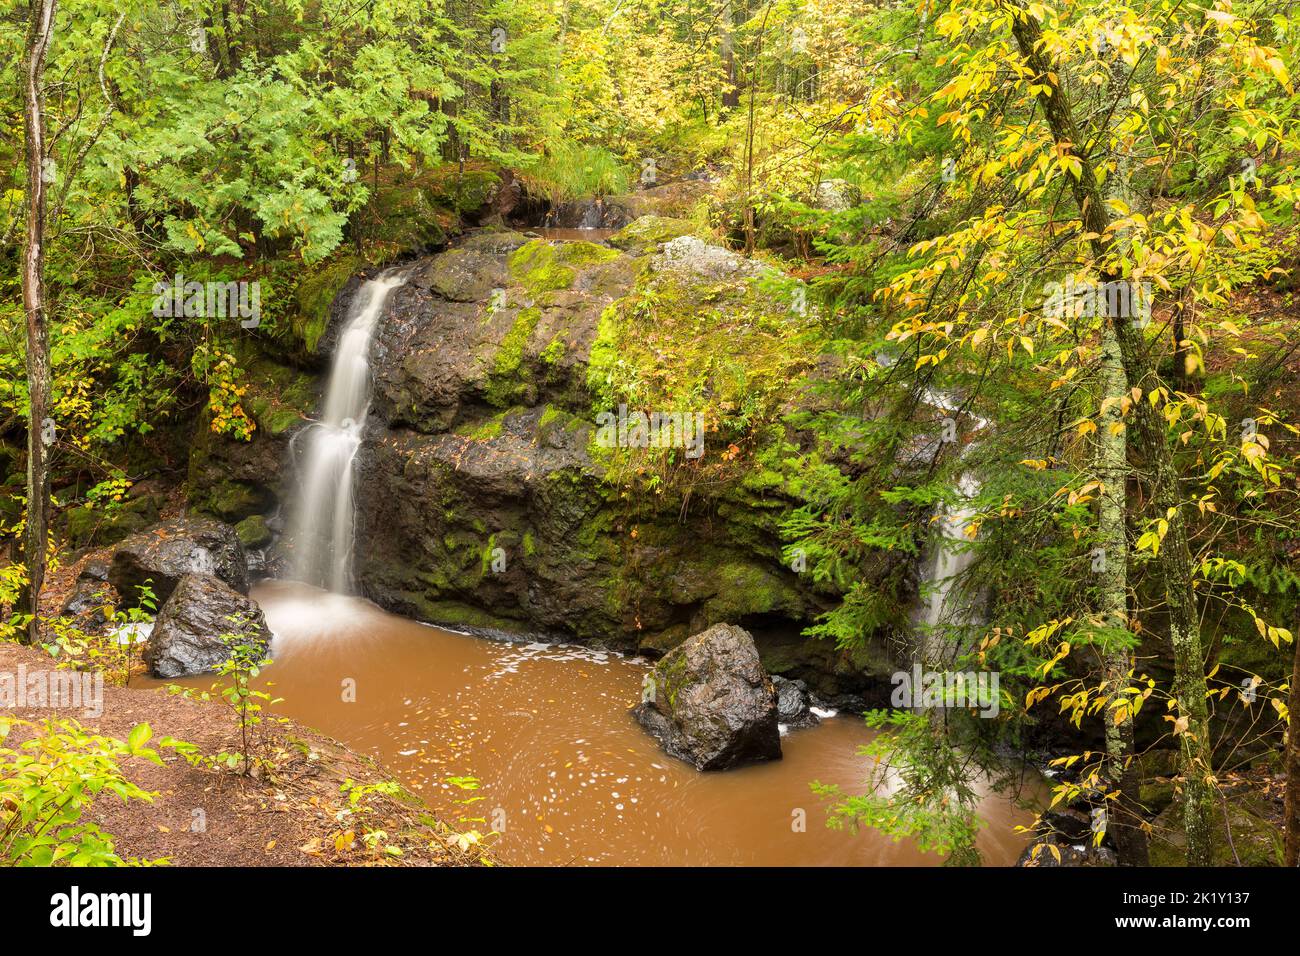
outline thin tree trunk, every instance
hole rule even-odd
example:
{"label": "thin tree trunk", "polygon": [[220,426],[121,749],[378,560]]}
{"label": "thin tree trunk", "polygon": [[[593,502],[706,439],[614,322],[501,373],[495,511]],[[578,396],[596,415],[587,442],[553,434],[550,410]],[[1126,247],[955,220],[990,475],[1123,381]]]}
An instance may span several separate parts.
{"label": "thin tree trunk", "polygon": [[1285,839],[1285,866],[1290,867],[1300,866],[1300,735],[1297,731],[1297,716],[1300,712],[1300,630],[1293,642],[1295,650],[1290,683],[1290,690],[1285,771],[1287,775],[1284,817]]}
{"label": "thin tree trunk", "polygon": [[[1128,605],[1128,546],[1127,527],[1128,435],[1121,404],[1128,388],[1117,336],[1108,321],[1103,318],[1100,333],[1103,398],[1099,424],[1098,475],[1104,486],[1099,500],[1098,527],[1104,550],[1103,581],[1098,603],[1104,627],[1111,630],[1110,643],[1117,631],[1129,632]],[[1128,706],[1111,707],[1116,701],[1127,698],[1132,679],[1133,655],[1127,647],[1110,647],[1103,657],[1103,673],[1108,695],[1107,707],[1103,711],[1107,757],[1105,774],[1110,788],[1119,789],[1119,799],[1113,802],[1108,824],[1121,864],[1146,867],[1149,863],[1149,846],[1138,813],[1140,781],[1132,760],[1134,733],[1132,713]],[[1109,198],[1118,198],[1131,208],[1134,201],[1130,190],[1131,161],[1121,144],[1114,149],[1114,168],[1107,180]],[[1126,103],[1127,73],[1123,59],[1115,54],[1111,64],[1109,91],[1114,104]],[[1128,239],[1120,232],[1116,241],[1126,244]]]}
{"label": "thin tree trunk", "polygon": [[[1152,486],[1152,503],[1158,516],[1167,522],[1167,531],[1154,561],[1162,578],[1175,667],[1174,691],[1178,720],[1188,865],[1203,866],[1210,864],[1210,820],[1212,790],[1205,675],[1198,622],[1192,586],[1192,565],[1177,476],[1164,427],[1146,400],[1134,402],[1139,445],[1145,453]],[[1096,260],[1106,264],[1111,248],[1110,219],[1091,159],[1082,152],[1082,140],[1064,90],[1052,80],[1056,74],[1041,47],[1042,35],[1038,21],[1021,8],[1013,9],[1012,31],[1021,54],[1043,88],[1038,99],[1056,144],[1081,160],[1079,174],[1068,179]],[[1145,393],[1159,386],[1140,328],[1119,308],[1108,320],[1115,334],[1128,385]],[[1101,276],[1104,282],[1122,279],[1107,268]]]}
{"label": "thin tree trunk", "polygon": [[36,643],[39,637],[39,604],[46,568],[50,502],[47,447],[54,442],[53,422],[49,415],[51,376],[48,334],[44,295],[45,190],[43,92],[42,87],[46,56],[53,32],[55,0],[29,0],[30,16],[24,70],[25,151],[28,191],[27,226],[22,261],[22,284],[27,333],[26,364],[30,402],[28,425],[27,504],[25,557],[28,573],[25,610],[32,616],[27,629],[27,643]]}
{"label": "thin tree trunk", "polygon": [[[1103,550],[1102,579],[1098,603],[1103,625],[1111,631],[1128,631],[1127,524],[1127,434],[1120,405],[1127,388],[1118,342],[1109,323],[1103,323],[1101,334],[1103,409],[1099,417],[1098,477],[1103,483],[1098,512],[1098,530]],[[1127,648],[1111,648],[1103,654],[1103,676],[1107,686],[1108,706],[1103,711],[1107,757],[1106,776],[1111,787],[1118,787],[1121,798],[1113,804],[1109,827],[1122,864],[1140,866],[1149,864],[1146,835],[1134,813],[1140,784],[1128,758],[1133,748],[1133,719],[1126,706],[1119,721],[1114,720],[1115,710],[1108,704],[1124,697],[1131,683],[1132,656]]]}
{"label": "thin tree trunk", "polygon": [[765,10],[749,74],[748,116],[746,138],[745,204],[744,208],[745,256],[752,256],[756,243],[755,212],[753,202],[753,189],[756,92],[759,64],[765,36],[766,25],[771,8],[770,0]]}
{"label": "thin tree trunk", "polygon": [[734,15],[733,0],[723,0],[719,26],[720,36],[720,56],[728,87],[722,94],[720,112],[724,114],[728,111],[738,107],[740,94],[736,73],[734,47]]}

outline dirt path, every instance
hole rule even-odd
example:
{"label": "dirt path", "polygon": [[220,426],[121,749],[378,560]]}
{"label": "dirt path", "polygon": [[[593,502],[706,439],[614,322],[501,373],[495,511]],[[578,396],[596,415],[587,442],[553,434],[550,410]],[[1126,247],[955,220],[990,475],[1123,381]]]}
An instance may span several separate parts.
{"label": "dirt path", "polygon": [[[125,804],[114,796],[101,796],[87,816],[116,838],[118,855],[148,859],[166,858],[175,866],[462,865],[482,862],[474,851],[464,852],[455,845],[450,831],[434,820],[416,798],[376,796],[366,797],[368,827],[386,830],[401,856],[372,852],[364,846],[356,817],[335,818],[349,803],[340,787],[347,778],[366,785],[391,780],[382,768],[331,739],[292,724],[266,722],[261,751],[274,768],[256,780],[232,772],[194,767],[171,749],[159,748],[163,767],[138,757],[122,763],[123,772],[134,783],[157,794],[152,803],[137,801]],[[237,744],[234,715],[223,702],[190,700],[163,691],[104,685],[102,713],[91,717],[81,710],[60,711],[52,708],[0,709],[0,715],[38,722],[50,718],[73,718],[95,733],[125,739],[134,725],[147,721],[153,731],[150,747],[167,735],[192,743],[207,755]],[[43,652],[12,644],[0,644],[0,672],[52,670],[53,661]],[[6,744],[13,748],[21,737],[18,727]]]}

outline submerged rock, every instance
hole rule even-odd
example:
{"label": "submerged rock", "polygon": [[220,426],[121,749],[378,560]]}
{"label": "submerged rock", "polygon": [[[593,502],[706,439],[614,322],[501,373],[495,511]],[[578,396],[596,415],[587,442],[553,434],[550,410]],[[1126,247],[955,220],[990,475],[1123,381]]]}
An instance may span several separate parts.
{"label": "submerged rock", "polygon": [[691,638],[665,656],[654,668],[649,699],[633,708],[634,717],[661,743],[666,752],[703,770],[724,769],[747,762],[781,758],[777,694],[762,666],[752,637],[744,628],[720,623]]}
{"label": "submerged rock", "polygon": [[241,643],[255,647],[263,656],[269,648],[271,635],[260,607],[253,601],[211,574],[183,574],[157,617],[144,652],[144,658],[151,676],[168,679],[211,672],[231,656],[231,647]]}
{"label": "submerged rock", "polygon": [[208,518],[189,516],[171,520],[128,538],[115,549],[107,577],[126,602],[137,600],[137,588],[149,584],[159,605],[167,601],[183,576],[192,573],[213,575],[241,594],[247,594],[248,582],[246,560],[236,532],[230,526]]}
{"label": "submerged rock", "polygon": [[778,719],[780,726],[789,729],[799,729],[815,726],[820,723],[820,719],[812,710],[813,703],[806,684],[801,680],[791,680],[773,675],[771,679],[777,695]]}

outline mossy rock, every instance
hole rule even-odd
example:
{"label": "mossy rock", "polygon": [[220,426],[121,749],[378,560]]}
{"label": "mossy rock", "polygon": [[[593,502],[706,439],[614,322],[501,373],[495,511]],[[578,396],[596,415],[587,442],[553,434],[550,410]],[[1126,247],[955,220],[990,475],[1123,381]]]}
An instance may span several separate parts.
{"label": "mossy rock", "polygon": [[98,508],[88,505],[73,507],[66,512],[65,523],[69,543],[75,548],[116,543],[157,523],[160,511],[167,501],[163,495],[146,495],[139,498],[115,504],[107,508]]}
{"label": "mossy rock", "polygon": [[511,277],[533,295],[538,295],[572,288],[581,269],[616,260],[621,255],[618,251],[595,243],[584,241],[560,242],[553,243],[539,238],[526,244],[510,254],[508,264]]}
{"label": "mossy rock", "polygon": [[652,656],[663,656],[684,642],[690,636],[690,628],[685,624],[678,624],[657,632],[643,635],[638,644],[638,652]]}
{"label": "mossy rock", "polygon": [[1224,671],[1223,679],[1232,679],[1244,675],[1257,675],[1266,680],[1274,681],[1284,679],[1290,673],[1294,650],[1285,643],[1280,649],[1258,635],[1253,626],[1249,632],[1243,635],[1225,635],[1219,646],[1218,660]]}
{"label": "mossy rock", "polygon": [[264,516],[260,515],[252,515],[238,522],[235,526],[235,531],[243,548],[250,550],[260,549],[270,543],[273,536]]}
{"label": "mossy rock", "polygon": [[426,189],[412,183],[379,187],[359,220],[372,260],[380,264],[410,253],[434,249],[447,245],[450,231],[458,227],[457,217],[434,203]]}
{"label": "mossy rock", "polygon": [[1152,780],[1143,782],[1139,788],[1139,802],[1149,813],[1159,813],[1169,806],[1175,798],[1175,787],[1172,780]]}
{"label": "mossy rock", "polygon": [[261,513],[272,503],[264,489],[243,481],[223,480],[200,492],[191,500],[196,509],[226,522],[238,522],[252,515]]}
{"label": "mossy rock", "polygon": [[424,270],[422,277],[432,291],[449,300],[459,302],[477,302],[487,300],[495,288],[504,287],[509,279],[497,256],[467,248],[459,248],[445,251],[434,258]]}
{"label": "mossy rock", "polygon": [[[1270,821],[1259,797],[1253,794],[1229,795],[1226,800],[1216,798],[1212,805],[1211,866],[1281,866],[1283,861],[1284,841],[1281,829]],[[1183,825],[1183,805],[1179,794],[1155,819],[1150,844],[1150,861],[1152,866],[1182,867],[1186,865],[1186,837]]]}
{"label": "mossy rock", "polygon": [[308,354],[315,354],[317,346],[329,323],[331,306],[337,296],[347,283],[365,264],[361,258],[354,256],[343,256],[300,278],[295,295],[297,311],[292,320],[291,330],[295,338]]}
{"label": "mossy rock", "polygon": [[541,317],[541,311],[536,306],[520,310],[510,330],[504,338],[493,360],[492,368],[489,374],[486,391],[488,402],[497,407],[508,407],[523,398],[528,387],[528,382],[524,374],[523,363],[525,348]]}
{"label": "mossy rock", "polygon": [[495,197],[501,183],[501,173],[496,167],[482,164],[447,164],[430,171],[416,181],[425,192],[431,202],[437,206],[451,211],[462,217],[474,218],[483,213]]}
{"label": "mossy rock", "polygon": [[696,226],[688,220],[654,215],[646,215],[635,219],[607,241],[611,246],[636,254],[647,251],[660,244],[685,235],[694,235]]}

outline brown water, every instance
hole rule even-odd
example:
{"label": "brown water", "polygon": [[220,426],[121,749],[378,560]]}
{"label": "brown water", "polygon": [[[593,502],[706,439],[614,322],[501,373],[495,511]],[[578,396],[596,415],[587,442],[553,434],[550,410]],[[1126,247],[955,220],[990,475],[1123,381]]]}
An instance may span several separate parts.
{"label": "brown water", "polygon": [[549,227],[536,227],[528,230],[548,240],[603,242],[618,232],[619,230],[611,228],[571,228]]}
{"label": "brown water", "polygon": [[[858,718],[838,717],[783,737],[784,760],[718,773],[702,773],[665,755],[627,712],[639,699],[646,662],[570,645],[512,644],[459,634],[390,615],[369,602],[284,582],[266,582],[253,589],[275,636],[272,664],[262,672],[282,701],[276,710],[374,756],[449,822],[462,815],[486,818],[473,829],[504,828],[494,845],[498,858],[511,864],[770,865],[935,865],[940,858],[919,853],[908,841],[895,843],[873,831],[853,832],[827,830],[825,805],[808,789],[813,779],[860,790],[865,759],[855,753],[872,735]],[[1013,863],[1026,841],[1012,829],[1033,819],[1003,796],[986,796],[980,813],[989,822],[977,842],[987,864]],[[476,777],[481,786],[471,794],[448,782],[451,777]],[[468,808],[456,802],[468,796],[485,797]],[[793,825],[802,811],[807,818],[804,833]],[[207,687],[210,677],[187,682]]]}

